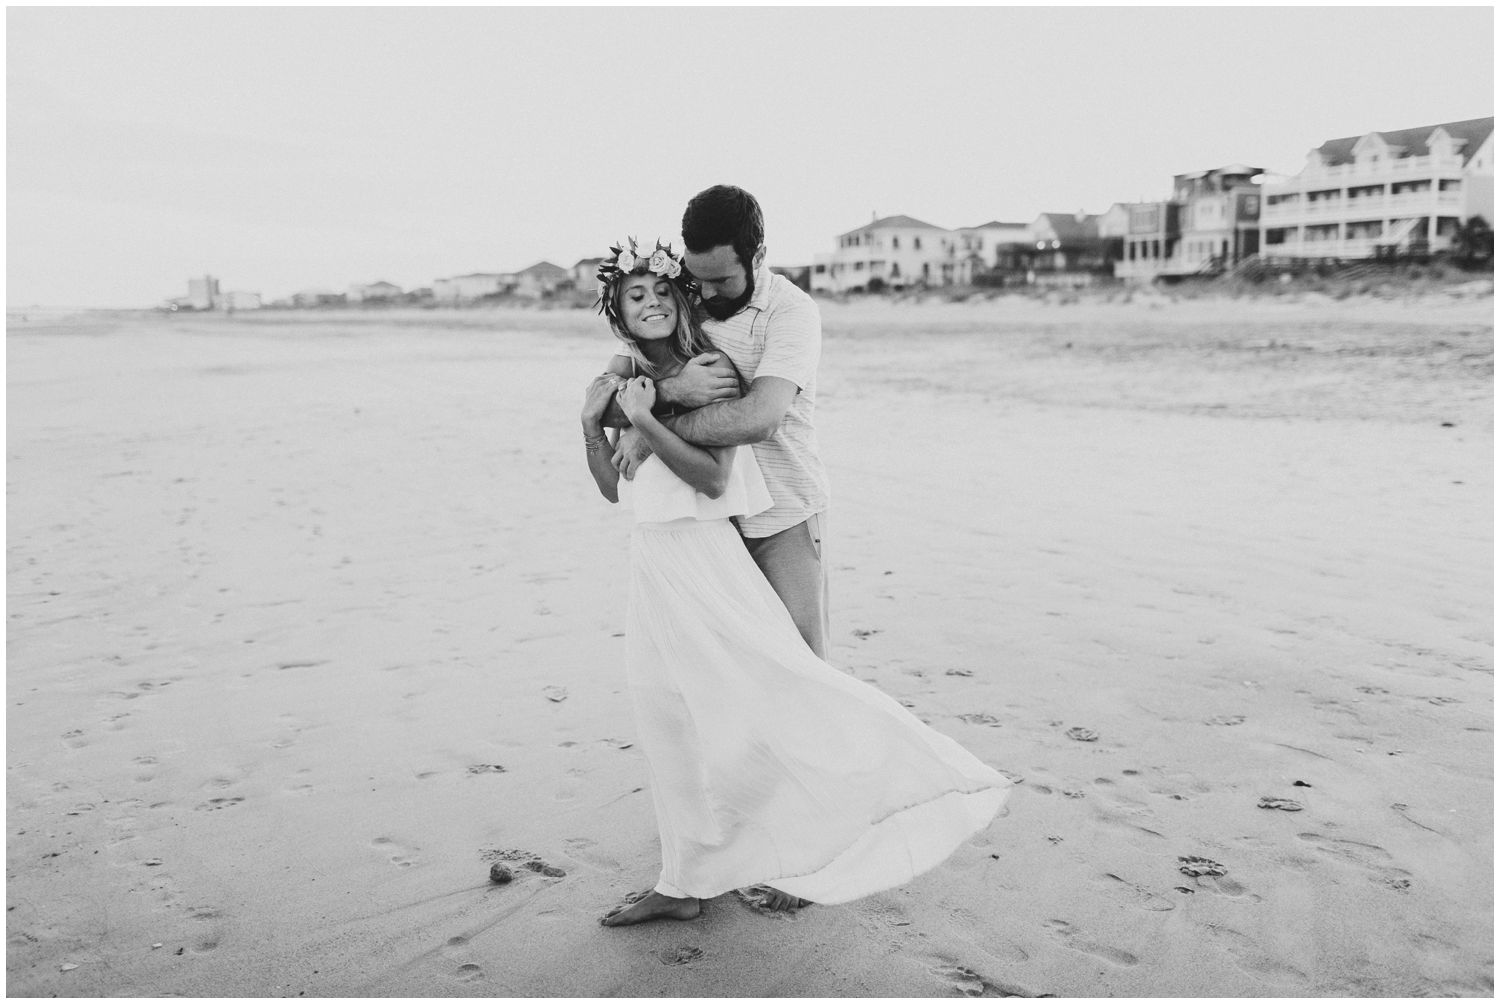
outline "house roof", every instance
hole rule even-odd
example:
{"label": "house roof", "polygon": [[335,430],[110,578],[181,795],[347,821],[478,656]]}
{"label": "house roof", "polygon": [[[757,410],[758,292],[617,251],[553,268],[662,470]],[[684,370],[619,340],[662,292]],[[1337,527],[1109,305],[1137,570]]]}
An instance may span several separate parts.
{"label": "house roof", "polygon": [[1005,222],[992,220],[967,229],[977,230],[981,229],[1004,228],[1024,228],[1030,225],[1024,222]]}
{"label": "house roof", "polygon": [[941,231],[945,229],[905,215],[896,215],[878,219],[863,226],[857,227],[838,236],[842,237],[857,233],[888,229],[924,229]]}
{"label": "house roof", "polygon": [[573,266],[574,269],[584,266],[595,266],[603,262],[603,257],[591,257],[578,260]]}
{"label": "house roof", "polygon": [[516,276],[534,276],[540,278],[561,278],[566,277],[570,274],[568,270],[547,261],[540,261],[519,272]]}
{"label": "house roof", "polygon": [[1041,217],[1057,236],[1059,240],[1076,239],[1090,239],[1098,237],[1098,215],[1086,215],[1080,220],[1075,214],[1061,213],[1042,213]]}
{"label": "house roof", "polygon": [[[1443,123],[1401,130],[1376,132],[1388,145],[1402,149],[1407,155],[1424,156],[1430,152],[1426,142],[1437,129],[1441,128],[1456,139],[1461,140],[1460,152],[1465,164],[1493,132],[1494,118],[1489,117]],[[1354,146],[1367,134],[1325,141],[1317,150],[1326,165],[1337,165],[1354,161]]]}

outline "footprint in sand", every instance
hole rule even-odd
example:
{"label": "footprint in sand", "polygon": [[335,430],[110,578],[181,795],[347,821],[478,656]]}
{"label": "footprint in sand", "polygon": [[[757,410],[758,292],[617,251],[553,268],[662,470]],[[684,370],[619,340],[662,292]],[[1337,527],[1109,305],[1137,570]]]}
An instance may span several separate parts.
{"label": "footprint in sand", "polygon": [[85,734],[83,729],[73,729],[61,735],[63,742],[71,748],[78,749],[88,745],[87,741],[83,737]]}
{"label": "footprint in sand", "polygon": [[1228,868],[1211,859],[1197,856],[1182,856],[1178,858],[1180,872],[1194,879],[1198,888],[1206,888],[1230,897],[1238,897],[1245,894],[1245,887],[1227,876]]}
{"label": "footprint in sand", "polygon": [[1202,929],[1226,949],[1237,966],[1245,972],[1282,984],[1299,984],[1307,982],[1306,974],[1277,960],[1264,951],[1254,940],[1240,932],[1214,924],[1207,924]]}
{"label": "footprint in sand", "polygon": [[488,849],[481,851],[481,859],[487,863],[504,862],[518,862],[522,868],[547,877],[556,878],[566,877],[566,870],[550,864],[532,852],[519,849]]}
{"label": "footprint in sand", "polygon": [[1152,912],[1166,912],[1174,910],[1176,905],[1173,901],[1142,886],[1113,873],[1104,873],[1097,882],[1105,886],[1108,891],[1122,892],[1140,908]]}
{"label": "footprint in sand", "polygon": [[372,842],[372,847],[389,855],[391,863],[403,868],[410,867],[418,863],[418,848],[409,847],[389,837],[377,837]]}
{"label": "footprint in sand", "polygon": [[993,727],[999,727],[1001,723],[997,718],[992,715],[985,713],[966,713],[957,716],[960,720],[970,724],[982,725]]}
{"label": "footprint in sand", "polygon": [[498,764],[472,764],[467,769],[467,773],[473,775],[492,773],[502,773],[506,772],[506,768]]}
{"label": "footprint in sand", "polygon": [[955,963],[946,961],[928,971],[949,987],[951,991],[960,996],[997,998],[1006,997],[1033,997],[1037,995],[1016,986],[992,982],[969,968]]}
{"label": "footprint in sand", "polygon": [[1072,727],[1067,730],[1065,734],[1067,737],[1081,742],[1095,742],[1100,738],[1098,733],[1094,730],[1083,727]]}
{"label": "footprint in sand", "polygon": [[664,965],[673,966],[683,965],[698,961],[704,957],[704,953],[702,949],[692,945],[685,944],[674,947],[664,948],[657,953],[657,957]]}
{"label": "footprint in sand", "polygon": [[568,856],[584,863],[601,869],[616,870],[620,867],[619,860],[595,850],[596,842],[588,838],[576,837],[564,839],[564,843]]}
{"label": "footprint in sand", "polygon": [[1380,846],[1346,839],[1332,838],[1313,833],[1300,833],[1297,838],[1311,844],[1328,855],[1353,863],[1364,869],[1371,880],[1398,891],[1406,891],[1411,885],[1409,872],[1390,863],[1393,859],[1389,852]]}
{"label": "footprint in sand", "polygon": [[235,806],[245,801],[244,797],[240,796],[213,798],[195,807],[195,811],[215,811]]}
{"label": "footprint in sand", "polygon": [[485,974],[481,966],[471,963],[467,963],[459,966],[456,974],[458,981],[471,983],[485,980]]}
{"label": "footprint in sand", "polygon": [[1135,966],[1140,960],[1129,952],[1079,937],[1074,926],[1065,920],[1052,919],[1043,925],[1068,948],[1089,955],[1118,966]]}
{"label": "footprint in sand", "polygon": [[1257,808],[1279,810],[1289,812],[1303,812],[1304,806],[1295,800],[1269,796],[1261,796]]}
{"label": "footprint in sand", "polygon": [[1246,720],[1244,715],[1218,715],[1204,720],[1204,724],[1224,726],[1232,726],[1242,724]]}

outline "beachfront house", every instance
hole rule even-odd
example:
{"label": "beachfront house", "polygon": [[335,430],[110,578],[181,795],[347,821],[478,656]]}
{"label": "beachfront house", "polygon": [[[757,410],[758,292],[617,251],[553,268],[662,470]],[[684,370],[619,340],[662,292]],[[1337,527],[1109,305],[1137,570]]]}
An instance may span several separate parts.
{"label": "beachfront house", "polygon": [[580,259],[569,270],[572,283],[575,289],[584,292],[598,289],[597,270],[605,259],[598,257]]}
{"label": "beachfront house", "polygon": [[220,283],[218,279],[208,275],[201,278],[192,278],[188,280],[188,295],[183,305],[193,310],[211,310],[218,306],[220,295]]}
{"label": "beachfront house", "polygon": [[1126,221],[1122,253],[1115,265],[1116,277],[1138,282],[1198,275],[1216,275],[1256,254],[1259,247],[1263,168],[1235,164],[1224,167],[1175,175],[1171,197],[1159,202],[1136,203],[1124,206]]}
{"label": "beachfront house", "polygon": [[510,273],[474,273],[458,276],[435,279],[432,287],[435,303],[451,306],[457,306],[471,304],[485,298],[507,292],[515,286],[516,276]]}
{"label": "beachfront house", "polygon": [[397,285],[384,281],[377,281],[369,284],[355,284],[350,286],[347,295],[349,302],[355,303],[395,302],[402,297],[402,289]]}
{"label": "beachfront house", "polygon": [[1100,215],[1081,212],[1073,213],[1042,213],[1030,226],[1030,245],[1026,254],[1026,282],[1034,285],[1076,287],[1090,285],[1110,276],[1113,269],[1106,253],[1106,243],[1100,232]]}
{"label": "beachfront house", "polygon": [[338,306],[346,303],[346,295],[334,292],[325,288],[309,288],[297,292],[292,295],[291,300],[293,306],[300,309],[323,307]]}
{"label": "beachfront house", "polygon": [[515,274],[515,280],[512,291],[518,297],[526,299],[551,299],[563,285],[571,281],[573,275],[569,270],[546,261],[541,261]]}
{"label": "beachfront house", "polygon": [[1003,284],[1007,278],[1024,274],[1027,248],[1031,246],[1030,227],[1027,223],[991,221],[973,227],[960,228],[957,232],[957,258],[954,281],[963,285],[985,280],[994,284]]}
{"label": "beachfront house", "polygon": [[259,292],[235,290],[223,294],[220,302],[222,309],[232,313],[239,310],[254,310],[261,309],[263,305],[262,296]]}
{"label": "beachfront house", "polygon": [[1309,152],[1305,166],[1295,176],[1267,181],[1262,187],[1264,203],[1259,226],[1261,255],[1267,259],[1346,260],[1444,250],[1467,219],[1479,215],[1493,228],[1494,147],[1493,116],[1329,140]]}
{"label": "beachfront house", "polygon": [[814,290],[831,292],[870,291],[919,285],[939,285],[953,282],[957,242],[955,232],[903,215],[872,219],[870,223],[837,236],[834,253],[815,255],[810,282]]}

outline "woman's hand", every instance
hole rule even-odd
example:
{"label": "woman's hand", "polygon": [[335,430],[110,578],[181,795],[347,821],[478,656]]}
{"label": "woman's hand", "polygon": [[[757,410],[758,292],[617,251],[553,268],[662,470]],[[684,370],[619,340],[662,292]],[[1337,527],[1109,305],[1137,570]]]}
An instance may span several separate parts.
{"label": "woman's hand", "polygon": [[624,378],[615,373],[602,373],[591,382],[587,390],[581,417],[585,428],[595,434],[600,432],[600,421],[609,405],[611,398],[625,382]]}
{"label": "woman's hand", "polygon": [[622,410],[633,424],[638,424],[648,418],[657,398],[655,383],[649,378],[642,376],[625,381],[617,392]]}

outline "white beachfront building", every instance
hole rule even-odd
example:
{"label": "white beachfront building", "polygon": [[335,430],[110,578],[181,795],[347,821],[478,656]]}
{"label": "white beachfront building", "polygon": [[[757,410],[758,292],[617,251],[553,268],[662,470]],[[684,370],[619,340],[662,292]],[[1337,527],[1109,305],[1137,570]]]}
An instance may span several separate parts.
{"label": "white beachfront building", "polygon": [[399,286],[382,280],[367,284],[354,284],[349,287],[347,294],[347,298],[350,303],[375,302],[396,300],[402,296],[402,290]]}
{"label": "white beachfront building", "polygon": [[1493,227],[1493,116],[1331,140],[1310,151],[1306,164],[1298,175],[1263,183],[1259,249],[1264,257],[1354,259],[1371,257],[1383,252],[1442,250],[1467,218],[1478,215]]}
{"label": "white beachfront building", "polygon": [[954,273],[956,233],[902,214],[878,219],[838,236],[834,253],[815,255],[810,283],[815,291],[837,292],[873,288],[900,288],[920,284],[934,285],[952,283]]}
{"label": "white beachfront building", "polygon": [[1026,253],[1033,243],[1031,227],[1026,223],[991,221],[974,227],[960,228],[957,232],[957,264],[954,281],[961,284],[974,282],[975,277],[996,269],[1004,271],[1020,269]]}
{"label": "white beachfront building", "polygon": [[495,295],[513,288],[516,282],[515,274],[508,273],[472,273],[464,275],[435,279],[433,285],[433,296],[436,302],[451,305],[468,304],[487,296]]}

